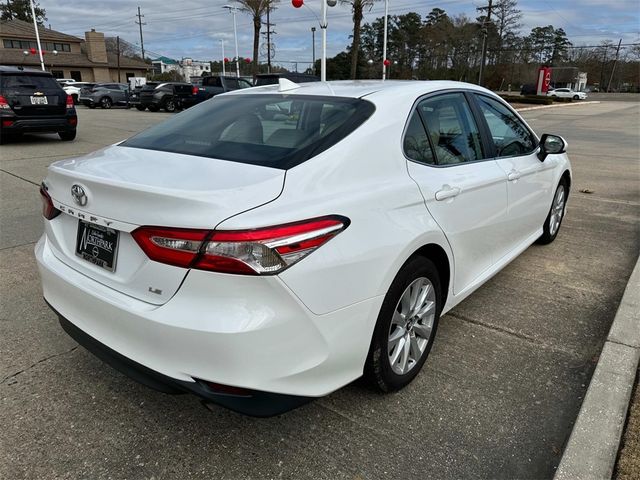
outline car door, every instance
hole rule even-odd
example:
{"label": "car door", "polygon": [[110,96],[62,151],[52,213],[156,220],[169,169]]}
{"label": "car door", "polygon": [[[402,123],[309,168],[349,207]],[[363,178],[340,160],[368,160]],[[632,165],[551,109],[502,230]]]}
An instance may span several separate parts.
{"label": "car door", "polygon": [[409,174],[419,186],[427,208],[446,236],[453,252],[455,273],[453,285],[455,294],[462,292],[491,267],[504,249],[504,233],[507,207],[506,176],[493,159],[487,159],[479,130],[464,93],[459,91],[426,97],[418,102],[407,124],[403,143]]}
{"label": "car door", "polygon": [[505,231],[511,250],[519,247],[533,236],[541,229],[549,210],[551,198],[554,188],[554,170],[558,165],[558,160],[551,156],[543,163],[537,158],[538,142],[534,134],[512,109],[501,101],[483,94],[474,93],[473,97],[480,113],[481,120],[488,130],[496,162],[507,176],[508,220]]}

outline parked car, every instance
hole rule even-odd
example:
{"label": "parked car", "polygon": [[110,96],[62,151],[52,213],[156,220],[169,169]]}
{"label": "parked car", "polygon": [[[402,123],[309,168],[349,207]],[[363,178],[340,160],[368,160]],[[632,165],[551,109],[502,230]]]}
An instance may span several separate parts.
{"label": "parked car", "polygon": [[62,140],[70,141],[75,138],[78,121],[76,112],[72,98],[65,93],[50,73],[37,70],[4,66],[0,66],[0,144],[12,137],[18,137],[25,133],[57,133]]}
{"label": "parked car", "polygon": [[253,85],[247,80],[243,78],[238,78],[230,76],[211,76],[209,77],[203,77],[201,82],[194,91],[195,95],[193,104],[199,103],[220,94],[240,89],[251,88]]}
{"label": "parked car", "polygon": [[129,88],[127,84],[113,83],[96,83],[95,85],[81,88],[79,102],[90,108],[95,108],[99,106],[104,109],[109,109],[113,106],[124,106],[129,107]]}
{"label": "parked car", "polygon": [[69,83],[73,83],[77,81],[73,79],[63,78],[57,78],[56,81],[61,85],[59,86],[63,86]]}
{"label": "parked car", "polygon": [[[479,86],[456,82],[369,81],[310,83],[237,90],[215,98],[115,145],[78,159],[53,162],[42,185],[45,231],[35,248],[45,298],[68,333],[103,360],[143,383],[166,392],[188,392],[243,413],[261,416],[275,415],[331,392],[363,375],[377,388],[385,392],[401,389],[415,378],[430,353],[439,319],[536,241],[550,244],[558,235],[571,185],[571,170],[563,138],[545,133],[539,140],[524,120],[497,95]],[[275,110],[289,113],[266,118],[260,112]]]}
{"label": "parked car", "polygon": [[520,94],[523,95],[537,95],[537,89],[535,84],[523,84],[521,88]]}
{"label": "parked car", "polygon": [[70,82],[64,84],[62,88],[69,95],[73,98],[75,104],[79,104],[79,99],[80,93],[82,88],[89,88],[93,87],[96,83],[84,82]]}
{"label": "parked car", "polygon": [[587,94],[585,92],[581,92],[575,91],[569,88],[558,88],[547,91],[547,96],[562,98],[571,98],[575,100],[583,100],[587,98]]}
{"label": "parked car", "polygon": [[320,81],[320,78],[314,75],[292,72],[284,72],[282,73],[277,73],[257,74],[255,82],[255,86],[260,86],[274,84],[278,84],[280,77],[291,81],[295,83],[315,82]]}
{"label": "parked car", "polygon": [[149,82],[136,92],[132,105],[139,110],[143,111],[148,108],[151,111],[157,111],[163,109],[168,112],[174,112],[179,109],[186,108],[194,104],[195,87],[189,83],[175,82],[167,82],[161,83]]}

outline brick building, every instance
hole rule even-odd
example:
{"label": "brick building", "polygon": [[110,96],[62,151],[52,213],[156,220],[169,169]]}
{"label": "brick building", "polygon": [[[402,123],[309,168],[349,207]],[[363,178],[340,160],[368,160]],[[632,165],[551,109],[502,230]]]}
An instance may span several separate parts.
{"label": "brick building", "polygon": [[[139,59],[120,56],[120,80],[118,76],[118,58],[116,54],[107,52],[104,34],[93,30],[86,32],[84,39],[39,26],[39,33],[44,56],[45,68],[57,78],[72,78],[78,81],[101,82],[125,82],[128,77],[144,77],[152,67]],[[36,38],[33,24],[19,20],[0,20],[0,65],[40,67],[39,54],[24,54],[32,48],[37,50]]]}

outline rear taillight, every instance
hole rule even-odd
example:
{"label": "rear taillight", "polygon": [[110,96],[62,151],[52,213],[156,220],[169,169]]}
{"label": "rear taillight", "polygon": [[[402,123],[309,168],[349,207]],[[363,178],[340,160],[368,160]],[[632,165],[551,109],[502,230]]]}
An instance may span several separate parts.
{"label": "rear taillight", "polygon": [[71,95],[67,95],[66,100],[66,108],[69,109],[73,109],[74,107],[74,103],[73,98]]}
{"label": "rear taillight", "polygon": [[193,86],[192,89],[192,95],[197,95],[199,91],[199,90],[198,86]]}
{"label": "rear taillight", "polygon": [[11,108],[8,102],[4,96],[0,95],[0,110],[7,109],[11,109]]}
{"label": "rear taillight", "polygon": [[193,268],[211,271],[250,275],[276,274],[304,258],[346,228],[349,224],[349,220],[339,216],[330,216],[278,226],[248,230],[230,231],[217,231],[165,228],[157,227],[141,227],[132,233],[133,237],[150,259],[156,261],[186,268]]}
{"label": "rear taillight", "polygon": [[52,200],[45,187],[41,184],[40,191],[41,197],[43,210],[42,211],[43,216],[48,220],[51,220],[59,215],[61,211],[54,207]]}

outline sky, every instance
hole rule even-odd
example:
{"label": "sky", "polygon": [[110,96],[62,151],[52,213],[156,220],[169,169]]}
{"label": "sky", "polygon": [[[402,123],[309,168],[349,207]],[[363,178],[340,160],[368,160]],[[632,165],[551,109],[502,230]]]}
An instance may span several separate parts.
{"label": "sky", "polygon": [[[174,2],[150,0],[37,0],[47,13],[47,23],[55,30],[82,37],[85,31],[94,28],[108,36],[118,36],[139,47],[140,40],[138,27],[135,23],[138,5],[144,15],[143,22],[144,45],[149,56],[162,55],[177,59],[188,57],[200,60],[218,60],[222,58],[222,39],[226,57],[235,57],[233,17],[223,6],[227,4],[234,5],[234,0],[181,0]],[[534,27],[552,24],[555,28],[563,28],[574,45],[596,45],[605,40],[640,43],[640,0],[519,0],[518,7],[523,12],[521,32],[526,34]],[[289,0],[281,0],[270,18],[276,33],[272,41],[275,45],[275,62],[292,68],[291,62],[299,62],[299,69],[304,70],[312,60],[312,38],[311,27],[316,26],[316,56],[319,57],[321,47],[319,21],[321,0],[306,0],[303,8],[295,9]],[[472,19],[476,17],[476,7],[486,4],[484,0],[389,0],[389,15],[396,15],[414,11],[424,17],[434,8],[441,8],[451,16],[465,14]],[[339,4],[328,10],[327,51],[329,58],[343,50],[350,44],[352,25],[349,5]],[[252,57],[253,29],[250,14],[237,11],[238,48],[240,57]],[[384,1],[378,1],[365,16],[366,23],[384,15]]]}

